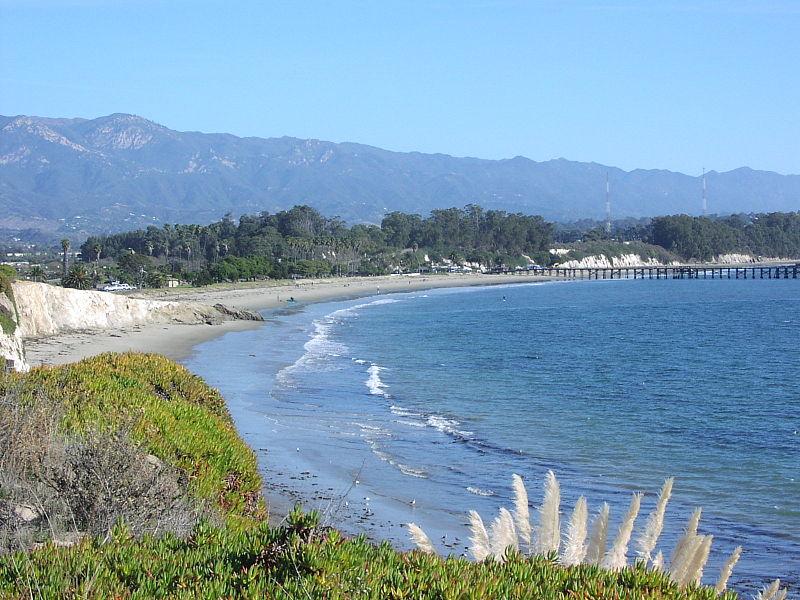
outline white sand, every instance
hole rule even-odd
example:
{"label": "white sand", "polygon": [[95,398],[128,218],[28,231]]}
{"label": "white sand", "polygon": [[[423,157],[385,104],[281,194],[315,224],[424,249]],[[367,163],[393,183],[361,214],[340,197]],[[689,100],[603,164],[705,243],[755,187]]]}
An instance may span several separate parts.
{"label": "white sand", "polygon": [[[436,288],[525,283],[552,279],[541,275],[474,275],[439,275],[422,277],[394,276],[300,280],[296,284],[270,285],[263,282],[219,285],[202,288],[183,288],[172,290],[150,290],[134,294],[138,297],[191,301],[207,304],[221,303],[230,306],[255,311],[285,306],[291,296],[301,304],[353,298],[378,294],[412,291]],[[264,322],[234,321],[214,325],[156,324],[70,333],[25,341],[27,358],[30,366],[64,364],[106,352],[138,351],[159,353],[176,360],[186,357],[196,345],[225,333],[264,326]]]}

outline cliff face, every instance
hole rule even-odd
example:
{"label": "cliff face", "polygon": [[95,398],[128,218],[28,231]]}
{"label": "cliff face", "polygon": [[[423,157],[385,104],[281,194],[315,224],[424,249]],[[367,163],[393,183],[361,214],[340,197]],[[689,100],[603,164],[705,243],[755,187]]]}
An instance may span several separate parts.
{"label": "cliff face", "polygon": [[[14,325],[0,329],[0,370],[6,367],[6,361],[12,361],[8,364],[12,369],[20,371],[27,371],[29,367],[25,358],[22,333],[21,329],[17,323],[16,312],[13,301],[4,293],[0,292],[0,312],[6,317],[5,324],[12,323]],[[13,331],[10,331],[11,327],[13,327]]]}
{"label": "cliff face", "polygon": [[24,358],[23,340],[77,331],[120,328],[128,326],[153,323],[174,323],[191,324],[214,323],[229,320],[262,320],[259,315],[243,311],[229,309],[221,305],[212,306],[198,303],[137,299],[105,292],[83,291],[24,281],[15,281],[12,286],[16,309],[6,295],[0,293],[0,307],[5,307],[5,314],[16,314],[14,334],[0,333],[0,356],[14,361],[13,369],[27,371],[28,365]]}
{"label": "cliff face", "polygon": [[558,267],[573,268],[618,268],[648,266],[658,266],[664,264],[653,258],[645,259],[637,254],[627,254],[610,258],[604,254],[585,257],[579,260],[571,260],[560,263]]}
{"label": "cliff face", "polygon": [[83,291],[53,286],[47,284],[21,281],[13,284],[23,338],[48,336],[71,331],[112,328],[159,322],[185,323],[190,324],[221,321],[225,316],[213,306],[182,302],[136,299],[105,292]]}

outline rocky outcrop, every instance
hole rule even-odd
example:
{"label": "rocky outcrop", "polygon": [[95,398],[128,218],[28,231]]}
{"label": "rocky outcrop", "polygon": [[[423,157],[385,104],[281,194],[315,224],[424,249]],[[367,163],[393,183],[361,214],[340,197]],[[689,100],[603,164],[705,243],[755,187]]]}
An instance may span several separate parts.
{"label": "rocky outcrop", "polygon": [[202,303],[140,299],[105,292],[76,290],[39,283],[18,281],[11,284],[17,307],[4,295],[0,294],[0,310],[11,311],[17,316],[13,333],[0,333],[0,356],[15,362],[11,366],[16,370],[27,370],[28,366],[25,360],[23,343],[25,339],[38,338],[79,331],[118,328],[155,323],[213,324],[231,320],[264,320],[259,314],[227,307],[221,304],[213,306]]}

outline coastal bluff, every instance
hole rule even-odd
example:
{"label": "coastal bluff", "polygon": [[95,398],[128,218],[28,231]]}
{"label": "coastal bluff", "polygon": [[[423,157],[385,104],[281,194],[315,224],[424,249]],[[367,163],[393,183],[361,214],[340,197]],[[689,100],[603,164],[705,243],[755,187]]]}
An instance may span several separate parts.
{"label": "coastal bluff", "polygon": [[143,299],[97,291],[85,291],[26,281],[14,281],[11,285],[12,296],[2,296],[0,303],[8,304],[7,311],[14,315],[15,327],[12,332],[0,331],[0,357],[12,362],[12,369],[26,371],[29,367],[24,350],[24,341],[80,331],[119,329],[126,327],[159,323],[170,324],[214,324],[234,320],[264,320],[257,313],[229,308],[221,304],[212,305],[187,301],[174,301]]}

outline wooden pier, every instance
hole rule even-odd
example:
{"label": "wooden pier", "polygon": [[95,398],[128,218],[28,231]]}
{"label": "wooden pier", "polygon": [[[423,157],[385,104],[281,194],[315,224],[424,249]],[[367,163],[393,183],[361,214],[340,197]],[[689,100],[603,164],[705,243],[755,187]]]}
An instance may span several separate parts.
{"label": "wooden pier", "polygon": [[800,263],[795,264],[742,266],[696,265],[653,266],[625,267],[587,267],[577,268],[547,267],[535,269],[534,273],[566,279],[797,279],[800,271]]}

